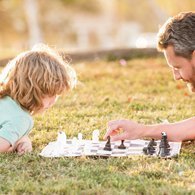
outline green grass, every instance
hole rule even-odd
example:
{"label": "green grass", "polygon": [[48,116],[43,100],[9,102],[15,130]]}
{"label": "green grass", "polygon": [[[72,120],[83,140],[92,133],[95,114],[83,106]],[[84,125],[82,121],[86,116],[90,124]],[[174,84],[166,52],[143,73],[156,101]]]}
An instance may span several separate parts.
{"label": "green grass", "polygon": [[195,142],[184,142],[182,148],[179,158],[167,160],[142,156],[139,157],[99,159],[85,158],[43,158],[38,155],[41,150],[45,146],[50,142],[56,140],[58,129],[64,130],[69,138],[77,136],[78,132],[82,132],[85,139],[91,139],[91,134],[94,129],[101,129],[101,139],[106,130],[107,121],[115,119],[126,118],[132,119],[147,124],[161,122],[164,118],[172,122],[194,116],[194,107],[195,97],[190,94],[184,84],[173,81],[171,73],[164,59],[156,58],[158,59],[135,59],[128,61],[127,66],[121,66],[118,61],[112,62],[92,62],[76,64],[75,67],[80,81],[78,87],[68,95],[61,97],[53,108],[43,115],[35,117],[35,125],[30,137],[32,138],[34,150],[31,154],[20,156],[16,154],[0,154],[0,194],[97,194],[174,194],[195,194],[195,154],[194,152]]}

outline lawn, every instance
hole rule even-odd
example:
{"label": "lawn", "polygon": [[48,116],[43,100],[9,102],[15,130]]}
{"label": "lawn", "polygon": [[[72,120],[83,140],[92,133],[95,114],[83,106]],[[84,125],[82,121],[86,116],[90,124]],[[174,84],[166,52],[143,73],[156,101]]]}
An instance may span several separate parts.
{"label": "lawn", "polygon": [[145,59],[134,59],[127,61],[127,65],[122,65],[117,61],[100,61],[74,64],[79,80],[77,88],[69,94],[61,97],[53,108],[47,111],[44,115],[35,117],[35,125],[30,135],[32,139],[34,151],[31,154],[20,156],[16,154],[0,154],[0,194],[81,194],[85,195],[90,194],[104,194],[108,195],[119,194],[195,194],[195,154],[194,152],[195,142],[184,142],[182,146],[181,155],[175,159],[167,160],[155,158],[151,158],[147,156],[134,156],[130,157],[102,159],[80,158],[44,158],[39,156],[39,153],[47,143],[56,140],[58,130],[64,130],[69,138],[74,138],[80,131],[85,139],[91,139],[93,129],[99,129],[101,133],[101,140],[106,130],[107,121],[115,119],[128,118],[146,124],[155,123],[159,123],[166,118],[171,122],[185,119],[194,115],[194,109],[195,96],[189,93],[186,87],[183,83],[174,81],[171,72],[166,64],[165,60],[160,58],[147,58]]}

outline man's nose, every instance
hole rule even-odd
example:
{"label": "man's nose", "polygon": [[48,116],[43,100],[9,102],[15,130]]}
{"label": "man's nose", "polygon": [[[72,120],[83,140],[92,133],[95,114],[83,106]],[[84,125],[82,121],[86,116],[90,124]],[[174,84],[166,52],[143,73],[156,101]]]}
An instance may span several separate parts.
{"label": "man's nose", "polygon": [[179,80],[182,79],[182,78],[178,70],[174,70],[173,68],[173,75],[175,80]]}

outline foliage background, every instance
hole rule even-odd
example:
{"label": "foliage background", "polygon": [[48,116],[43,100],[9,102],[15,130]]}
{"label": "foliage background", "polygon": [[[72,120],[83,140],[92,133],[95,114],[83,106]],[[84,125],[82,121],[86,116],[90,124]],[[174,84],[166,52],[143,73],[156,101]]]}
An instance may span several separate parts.
{"label": "foliage background", "polygon": [[[162,25],[167,18],[182,11],[186,11],[195,10],[194,0],[187,0],[183,1],[177,0],[124,0],[111,0],[107,1],[99,0],[38,0],[0,0],[0,24],[1,28],[0,35],[0,50],[6,54],[6,52],[17,52],[33,45],[29,43],[32,36],[32,32],[35,24],[38,26],[34,33],[39,34],[39,38],[33,42],[33,44],[40,41],[53,46],[67,50],[89,49],[91,48],[79,48],[78,43],[78,36],[81,36],[87,32],[86,36],[90,38],[90,47],[94,49],[106,47],[106,42],[112,42],[108,39],[119,40],[113,44],[112,47],[128,47],[128,45],[123,45],[129,40],[127,39],[137,33],[156,33],[160,25]],[[33,13],[33,9],[34,7],[35,11],[36,19],[32,21],[28,15]],[[102,43],[98,45],[99,39],[103,39]],[[100,31],[98,35],[96,31]]]}

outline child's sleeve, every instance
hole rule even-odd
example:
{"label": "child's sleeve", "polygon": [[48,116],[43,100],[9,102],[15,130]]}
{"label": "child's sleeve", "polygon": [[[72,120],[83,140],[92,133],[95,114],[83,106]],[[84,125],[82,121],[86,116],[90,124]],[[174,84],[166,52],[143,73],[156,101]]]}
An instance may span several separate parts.
{"label": "child's sleeve", "polygon": [[7,140],[12,146],[22,137],[27,134],[31,130],[33,125],[32,121],[28,118],[24,117],[17,117],[12,120],[8,121],[7,121],[0,126],[0,137],[1,137]]}

